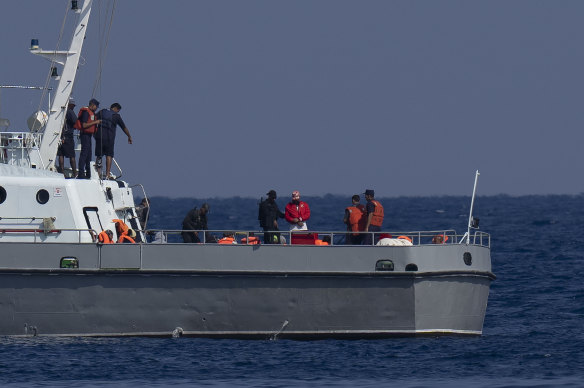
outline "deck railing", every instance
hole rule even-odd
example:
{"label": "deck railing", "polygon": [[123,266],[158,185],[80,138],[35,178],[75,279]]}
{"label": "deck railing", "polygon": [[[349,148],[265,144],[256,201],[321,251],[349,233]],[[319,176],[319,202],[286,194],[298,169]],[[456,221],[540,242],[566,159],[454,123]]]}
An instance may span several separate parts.
{"label": "deck railing", "polygon": [[[24,225],[20,228],[7,228],[4,226],[0,225],[0,242],[3,242],[1,237],[8,236],[14,236],[23,237],[16,242],[22,242],[41,243],[48,242],[52,243],[67,242],[72,242],[70,241],[59,241],[59,236],[67,232],[72,232],[77,235],[76,240],[77,243],[88,242],[86,241],[82,241],[82,235],[90,235],[92,242],[96,242],[98,234],[94,229],[66,229],[57,228],[48,230],[28,227]],[[50,241],[46,241],[41,236],[56,236]],[[30,237],[30,241],[26,240]]]}
{"label": "deck railing", "polygon": [[[363,236],[369,236],[369,239],[363,238],[363,243],[355,245],[351,243],[349,238],[354,232],[340,231],[275,231],[271,232],[255,231],[223,230],[153,230],[144,231],[148,244],[184,244],[182,233],[197,233],[200,242],[196,243],[205,245],[218,243],[223,237],[231,236],[237,245],[266,244],[264,236],[269,233],[271,238],[276,233],[279,238],[277,243],[273,242],[269,245],[317,245],[340,246],[377,245],[397,245],[412,246],[446,244],[466,244],[465,235],[457,234],[455,230],[417,231],[395,232],[391,231],[371,232],[359,232]],[[54,229],[48,230],[26,227],[10,228],[0,225],[0,243],[3,236],[9,235],[30,236],[30,242],[36,243],[47,242],[40,236],[57,236],[65,232],[74,232],[78,234],[75,242],[82,243],[82,235],[89,234],[92,238],[93,243],[97,241],[97,231],[90,229]],[[476,230],[470,237],[469,244],[490,247],[490,234]],[[59,237],[51,239],[51,243],[59,243]],[[390,239],[390,241],[383,241],[383,239]]]}
{"label": "deck railing", "polygon": [[[279,234],[280,244],[295,245],[315,245],[316,240],[327,241],[330,246],[341,245],[352,245],[348,237],[354,233],[343,231],[276,231],[272,232],[256,231],[216,230],[199,230],[195,231],[175,230],[146,230],[146,235],[149,243],[183,243],[182,233],[196,233],[200,244],[217,244],[222,237],[231,236],[237,244],[261,244],[265,244],[264,234]],[[434,231],[416,231],[396,232],[392,231],[370,232],[360,232],[361,237],[370,236],[362,239],[370,243],[362,243],[357,245],[386,245],[379,240],[387,238],[391,240],[404,240],[410,243],[399,244],[388,240],[387,245],[402,245],[457,244],[465,244],[466,240],[461,242],[464,234],[457,234],[455,230],[438,230]],[[476,230],[471,236],[469,244],[490,247],[490,234]]]}
{"label": "deck railing", "polygon": [[22,166],[27,166],[30,162],[29,157],[29,153],[32,149],[38,152],[38,148],[42,137],[42,133],[22,132],[0,132],[0,163],[17,165]]}

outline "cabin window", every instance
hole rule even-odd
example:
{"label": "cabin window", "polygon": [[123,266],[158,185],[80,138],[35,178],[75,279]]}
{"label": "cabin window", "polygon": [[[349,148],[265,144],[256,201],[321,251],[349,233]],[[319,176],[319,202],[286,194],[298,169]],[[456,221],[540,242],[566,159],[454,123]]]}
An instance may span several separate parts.
{"label": "cabin window", "polygon": [[376,263],[375,270],[378,271],[393,271],[394,269],[394,264],[392,260],[384,259],[386,260],[378,260]]}
{"label": "cabin window", "polygon": [[407,264],[405,268],[406,271],[410,271],[414,272],[418,271],[418,268],[416,264],[415,264],[409,263],[411,264]]}
{"label": "cabin window", "polygon": [[38,191],[36,195],[36,199],[39,204],[46,204],[48,201],[50,197],[48,190],[42,189]]}
{"label": "cabin window", "polygon": [[62,257],[60,261],[60,268],[79,268],[79,263],[77,258],[73,257]]}
{"label": "cabin window", "polygon": [[468,266],[472,265],[472,256],[470,252],[464,252],[463,257],[464,263]]}
{"label": "cabin window", "polygon": [[5,191],[4,187],[0,186],[0,204],[4,202],[6,200],[7,194],[6,189]]}
{"label": "cabin window", "polygon": [[92,229],[97,233],[101,232],[103,229],[98,212],[98,207],[84,207],[83,210],[88,229]]}

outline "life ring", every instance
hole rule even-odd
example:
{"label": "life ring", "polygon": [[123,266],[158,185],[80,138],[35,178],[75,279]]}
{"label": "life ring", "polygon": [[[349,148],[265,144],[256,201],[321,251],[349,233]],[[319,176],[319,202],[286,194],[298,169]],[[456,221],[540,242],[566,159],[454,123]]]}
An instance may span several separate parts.
{"label": "life ring", "polygon": [[412,239],[410,237],[402,235],[403,236],[398,236],[397,239],[401,239],[409,241],[411,243],[413,243]]}

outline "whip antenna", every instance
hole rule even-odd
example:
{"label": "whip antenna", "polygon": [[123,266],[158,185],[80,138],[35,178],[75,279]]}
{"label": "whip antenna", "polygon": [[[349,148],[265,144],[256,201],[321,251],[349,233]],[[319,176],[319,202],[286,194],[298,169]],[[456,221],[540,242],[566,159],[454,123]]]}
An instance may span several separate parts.
{"label": "whip antenna", "polygon": [[474,201],[476,193],[476,189],[478,181],[478,178],[480,174],[478,170],[476,170],[475,174],[475,178],[472,196],[471,201],[470,212],[469,210],[468,228],[466,233],[463,237],[461,241],[462,242],[466,239],[467,246],[470,242],[470,232],[471,228],[478,228],[479,220],[480,219],[474,219],[472,215],[473,211]]}

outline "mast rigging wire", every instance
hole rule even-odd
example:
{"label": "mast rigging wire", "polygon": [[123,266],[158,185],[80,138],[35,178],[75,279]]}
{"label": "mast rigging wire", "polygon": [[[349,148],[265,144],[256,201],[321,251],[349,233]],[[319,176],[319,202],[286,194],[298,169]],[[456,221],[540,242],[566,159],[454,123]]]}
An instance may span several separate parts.
{"label": "mast rigging wire", "polygon": [[98,91],[101,95],[101,83],[103,68],[105,61],[110,35],[112,25],[116,6],[116,0],[112,1],[111,12],[109,9],[109,1],[106,7],[105,13],[106,17],[109,13],[109,22],[106,29],[103,31],[101,31],[101,0],[99,2],[98,18],[99,32],[98,31],[99,39],[99,45],[98,66],[95,83],[92,92],[92,97],[94,97]]}

